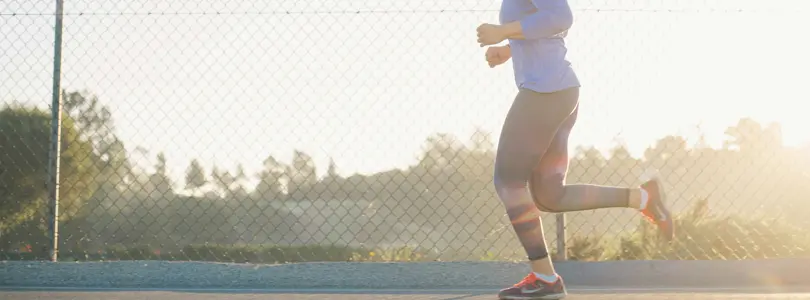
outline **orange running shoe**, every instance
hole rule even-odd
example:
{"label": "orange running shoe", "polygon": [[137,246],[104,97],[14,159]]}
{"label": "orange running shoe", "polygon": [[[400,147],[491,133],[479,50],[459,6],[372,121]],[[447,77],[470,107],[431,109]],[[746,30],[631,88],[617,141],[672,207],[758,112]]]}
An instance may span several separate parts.
{"label": "orange running shoe", "polygon": [[674,238],[674,224],[670,213],[666,206],[666,194],[662,183],[659,178],[654,178],[641,185],[641,188],[647,192],[648,196],[648,201],[646,207],[641,212],[648,221],[657,226],[662,236],[668,241],[672,241]]}
{"label": "orange running shoe", "polygon": [[523,279],[523,280],[509,288],[502,289],[498,295],[499,299],[508,300],[523,300],[546,299],[563,299],[567,294],[562,278],[558,275],[556,280],[553,282],[547,282],[540,279],[532,272]]}

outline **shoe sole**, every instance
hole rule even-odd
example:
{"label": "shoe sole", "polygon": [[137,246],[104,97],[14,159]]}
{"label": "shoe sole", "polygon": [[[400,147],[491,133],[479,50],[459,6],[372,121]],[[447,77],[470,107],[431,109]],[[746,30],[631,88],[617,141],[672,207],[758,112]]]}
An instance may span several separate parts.
{"label": "shoe sole", "polygon": [[670,241],[674,240],[674,221],[671,213],[667,207],[668,199],[666,193],[667,188],[662,179],[658,176],[654,176],[654,177],[650,179],[658,184],[659,200],[660,204],[665,212],[667,216],[668,223],[671,232],[664,232],[665,238],[666,240]]}
{"label": "shoe sole", "polygon": [[548,294],[550,295],[538,296],[507,296],[501,297],[498,299],[505,300],[552,300],[563,299],[568,295],[566,294]]}

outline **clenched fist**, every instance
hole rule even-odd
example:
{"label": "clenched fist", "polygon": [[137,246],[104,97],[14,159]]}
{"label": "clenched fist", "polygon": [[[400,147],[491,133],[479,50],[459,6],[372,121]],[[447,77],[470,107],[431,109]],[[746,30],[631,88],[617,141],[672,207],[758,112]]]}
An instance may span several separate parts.
{"label": "clenched fist", "polygon": [[494,46],[488,48],[486,52],[486,60],[491,68],[493,68],[508,61],[511,57],[511,48],[508,46]]}
{"label": "clenched fist", "polygon": [[505,40],[507,36],[502,26],[491,24],[482,24],[477,28],[477,32],[478,42],[481,47],[497,44]]}

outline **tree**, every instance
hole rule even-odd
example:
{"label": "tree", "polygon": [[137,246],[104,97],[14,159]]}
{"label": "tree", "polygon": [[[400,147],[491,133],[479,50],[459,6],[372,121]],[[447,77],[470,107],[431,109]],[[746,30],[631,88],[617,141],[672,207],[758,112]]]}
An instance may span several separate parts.
{"label": "tree", "polygon": [[338,168],[334,160],[330,157],[325,177],[318,181],[312,189],[312,193],[317,194],[317,197],[332,199],[345,199],[347,195],[342,189],[345,182],[343,178],[339,175],[337,170]]}
{"label": "tree", "polygon": [[240,185],[244,183],[242,182],[247,179],[247,177],[246,173],[242,164],[238,164],[237,167],[236,173],[234,176],[234,182]]}
{"label": "tree", "polygon": [[242,164],[238,164],[234,175],[232,175],[232,183],[229,188],[232,195],[240,198],[249,196],[247,190],[245,186],[245,180],[247,180],[247,176],[245,172],[244,168]]}
{"label": "tree", "polygon": [[424,152],[418,166],[427,170],[438,170],[452,164],[459,152],[464,146],[454,135],[445,133],[438,133],[428,137],[424,143]]}
{"label": "tree", "polygon": [[[94,179],[98,187],[91,191],[92,197],[81,207],[77,207],[77,217],[76,222],[81,222],[92,214],[99,214],[103,207],[110,208],[114,202],[121,201],[123,194],[152,188],[148,178],[144,178],[141,182],[137,182],[133,168],[128,158],[124,142],[114,133],[115,128],[110,109],[101,103],[98,97],[86,91],[63,92],[63,110],[73,120],[80,138],[91,145],[90,159],[99,173]],[[141,184],[141,186],[133,187],[133,184]],[[122,207],[121,202],[115,207]]]}
{"label": "tree", "polygon": [[326,174],[327,179],[328,178],[338,178],[339,176],[337,172],[337,168],[336,164],[332,158],[330,158]]}
{"label": "tree", "polygon": [[263,170],[255,175],[259,181],[253,193],[253,198],[268,198],[273,199],[279,197],[283,192],[282,187],[283,189],[282,181],[284,178],[286,166],[277,161],[271,154],[263,162]]}
{"label": "tree", "polygon": [[207,181],[203,168],[200,163],[197,159],[193,159],[190,164],[186,171],[185,182],[186,180],[186,188],[192,191],[196,191],[206,185]]}
{"label": "tree", "polygon": [[213,165],[210,175],[211,181],[216,189],[223,193],[227,194],[228,190],[228,178],[230,175],[229,173],[220,171],[218,165]]}
{"label": "tree", "polygon": [[102,105],[98,97],[88,92],[71,92],[63,91],[63,109],[75,122],[77,131],[82,139],[88,141],[92,146],[94,163],[101,173],[96,179],[102,184],[109,184],[119,186],[125,183],[132,174],[132,169],[127,157],[124,144],[116,135],[112,115],[108,107]]}
{"label": "tree", "polygon": [[670,135],[658,140],[654,146],[645,150],[644,157],[646,161],[656,163],[665,163],[671,159],[675,159],[675,164],[682,163],[678,160],[684,159],[683,155],[688,153],[687,149],[687,141],[682,136],[676,136]]}
{"label": "tree", "polygon": [[610,158],[607,162],[605,169],[610,170],[609,179],[608,184],[613,185],[623,186],[631,184],[636,180],[640,178],[643,172],[640,161],[633,157],[623,142],[615,144],[609,151],[610,153]]}
{"label": "tree", "polygon": [[150,177],[150,182],[155,192],[159,194],[159,196],[168,197],[173,193],[171,179],[168,177],[166,164],[167,164],[166,158],[164,153],[160,152],[157,156],[157,162],[155,166],[155,171]]}
{"label": "tree", "polygon": [[[5,107],[0,113],[0,231],[5,231],[24,222],[31,221],[38,216],[44,216],[48,195],[47,187],[49,154],[51,135],[51,117],[49,113],[37,109],[18,107]],[[88,199],[97,186],[95,179],[99,173],[92,161],[92,145],[82,138],[73,119],[69,116],[62,115],[62,133],[60,173],[60,220],[69,219],[74,216],[84,201]]]}
{"label": "tree", "polygon": [[495,146],[493,140],[492,142],[492,137],[491,133],[487,132],[480,128],[476,128],[476,129],[470,137],[470,141],[472,145],[472,150],[480,152],[491,152],[495,150]]}
{"label": "tree", "polygon": [[211,179],[217,189],[228,197],[232,197],[237,196],[241,197],[247,194],[242,182],[246,179],[244,168],[240,163],[237,168],[235,175],[228,171],[222,171],[216,166],[213,167],[211,174]]}
{"label": "tree", "polygon": [[317,181],[317,176],[315,164],[311,156],[300,150],[294,150],[292,164],[286,168],[286,175],[289,180],[288,190],[291,198],[301,200],[306,196],[307,192],[306,190],[312,187]]}
{"label": "tree", "polygon": [[782,146],[782,139],[781,126],[778,124],[771,124],[764,128],[760,123],[750,118],[744,118],[739,120],[737,124],[726,129],[725,133],[728,138],[724,143],[725,148],[730,149],[738,149],[743,153],[756,155],[763,154],[773,155],[773,153],[767,153],[764,151],[772,151]]}

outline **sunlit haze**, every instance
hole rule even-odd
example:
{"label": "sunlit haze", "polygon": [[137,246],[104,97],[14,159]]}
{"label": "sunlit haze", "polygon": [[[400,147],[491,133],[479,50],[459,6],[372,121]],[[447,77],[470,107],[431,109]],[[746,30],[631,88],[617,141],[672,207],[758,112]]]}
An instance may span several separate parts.
{"label": "sunlit haze", "polygon": [[[316,6],[305,1],[234,1],[203,5],[193,1],[66,2],[62,75],[65,90],[87,90],[111,108],[119,136],[130,151],[142,146],[149,154],[129,151],[138,164],[147,168],[161,150],[167,155],[171,177],[180,182],[189,161],[197,157],[207,168],[214,164],[232,170],[241,163],[249,175],[258,171],[268,154],[287,162],[296,148],[312,154],[322,174],[330,157],[337,163],[339,174],[368,173],[414,164],[426,137],[436,132],[451,133],[465,142],[477,127],[492,133],[496,141],[502,119],[516,92],[510,63],[490,70],[476,41],[475,29],[481,22],[497,22],[499,1],[347,1],[319,1],[330,6]],[[764,124],[780,122],[785,145],[810,143],[810,122],[802,105],[810,99],[803,71],[810,70],[807,1],[657,1],[573,0],[575,23],[568,36],[569,57],[583,85],[581,111],[569,146],[594,145],[604,151],[621,140],[637,156],[657,138],[676,133],[697,142],[700,127],[711,145],[721,146],[725,128],[748,116]],[[48,107],[51,100],[53,20],[52,0],[0,3],[0,38],[12,44],[0,58],[0,99]],[[7,12],[24,12],[11,18]]]}

